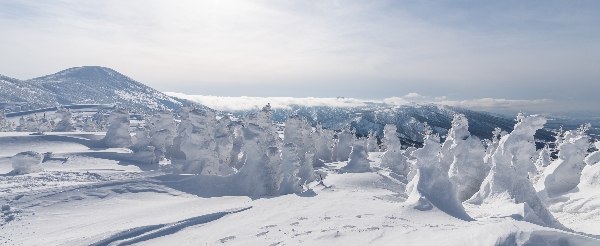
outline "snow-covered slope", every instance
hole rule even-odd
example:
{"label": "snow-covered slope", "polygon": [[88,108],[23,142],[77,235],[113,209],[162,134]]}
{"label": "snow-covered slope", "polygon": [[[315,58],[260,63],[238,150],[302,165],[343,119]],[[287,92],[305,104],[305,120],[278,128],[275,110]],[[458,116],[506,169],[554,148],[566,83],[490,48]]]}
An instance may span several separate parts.
{"label": "snow-covered slope", "polygon": [[[200,182],[202,175],[169,174],[172,164],[165,162],[157,164],[137,164],[128,160],[132,152],[121,148],[97,149],[95,144],[103,137],[103,133],[60,133],[37,136],[24,133],[1,133],[0,138],[0,154],[0,226],[0,243],[11,245],[301,245],[598,245],[597,217],[580,217],[575,221],[568,218],[579,210],[561,216],[567,226],[589,234],[569,232],[528,223],[517,216],[490,216],[503,208],[469,205],[465,210],[477,221],[466,221],[453,217],[434,207],[428,210],[418,210],[406,203],[405,185],[386,169],[379,168],[381,152],[368,153],[373,171],[362,173],[344,173],[339,170],[348,162],[333,162],[320,169],[325,175],[322,183],[314,182],[309,185],[311,189],[301,193],[277,196],[225,196],[217,191],[231,187],[216,187],[211,191]],[[42,163],[44,172],[22,175],[11,175],[10,157],[24,149],[55,154]]]}
{"label": "snow-covered slope", "polygon": [[[109,68],[95,66],[70,68],[54,74],[23,81],[6,77],[0,75],[0,103],[4,103],[8,112],[20,111],[45,107],[55,106],[59,104],[65,105],[78,104],[113,104],[125,107],[138,112],[147,112],[168,109],[178,109],[185,103],[190,103],[185,100],[174,98],[136,81]],[[15,108],[14,104],[23,106]]]}

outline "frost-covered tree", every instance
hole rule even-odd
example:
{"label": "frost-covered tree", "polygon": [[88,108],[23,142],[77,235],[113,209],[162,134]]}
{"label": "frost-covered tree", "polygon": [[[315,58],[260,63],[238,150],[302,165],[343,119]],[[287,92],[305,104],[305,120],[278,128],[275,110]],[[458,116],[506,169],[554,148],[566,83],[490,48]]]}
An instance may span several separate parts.
{"label": "frost-covered tree", "polygon": [[145,127],[139,124],[135,127],[134,145],[130,148],[135,151],[140,150],[145,147],[150,146],[150,139],[149,130]]}
{"label": "frost-covered tree", "polygon": [[19,120],[19,126],[18,124],[15,128],[15,130],[18,132],[26,132],[27,130],[27,126],[25,118],[22,115],[21,118]]}
{"label": "frost-covered tree", "polygon": [[538,181],[536,187],[541,197],[554,197],[562,193],[570,191],[577,186],[580,181],[581,172],[585,165],[584,159],[590,146],[589,138],[585,133],[589,128],[591,124],[584,124],[576,131],[566,131],[561,138],[560,143],[557,147],[558,153],[558,158],[545,168],[541,178]]}
{"label": "frost-covered tree", "polygon": [[316,152],[316,158],[317,158],[325,162],[332,162],[333,158],[334,136],[334,131],[329,129],[323,129],[321,125],[318,124],[313,135],[313,140],[315,144]]}
{"label": "frost-covered tree", "polygon": [[481,141],[475,136],[471,136],[468,130],[468,120],[463,114],[455,114],[452,123],[452,127],[449,131],[446,140],[442,146],[441,155],[442,153],[442,168],[448,168],[448,175],[456,190],[458,198],[461,202],[466,200],[476,193],[487,174],[489,167],[484,163],[483,159],[485,154],[485,150]]}
{"label": "frost-covered tree", "polygon": [[106,113],[102,110],[100,110],[93,115],[92,118],[93,124],[94,122],[97,127],[98,131],[106,131],[108,126],[108,117]]}
{"label": "frost-covered tree", "polygon": [[181,144],[180,149],[185,153],[186,159],[186,164],[182,167],[182,171],[187,173],[208,174],[219,175],[217,174],[228,173],[228,169],[223,168],[220,170],[219,158],[216,149],[216,143],[214,139],[214,134],[216,126],[216,114],[211,110],[193,109],[188,115],[187,123],[183,123],[185,127],[182,133]]}
{"label": "frost-covered tree", "polygon": [[280,186],[280,190],[279,194],[289,194],[298,192],[302,191],[302,186],[301,179],[297,176],[300,168],[300,159],[297,155],[297,150],[296,146],[292,143],[288,143],[283,145],[281,156],[282,157],[281,170],[283,179]]}
{"label": "frost-covered tree", "polygon": [[27,131],[30,132],[38,132],[39,130],[39,125],[37,117],[37,115],[28,115],[26,122]]}
{"label": "frost-covered tree", "polygon": [[551,164],[552,160],[551,159],[551,151],[550,147],[546,144],[542,149],[540,149],[538,157],[536,160],[535,164],[538,169],[538,170],[542,170],[546,167]]}
{"label": "frost-covered tree", "polygon": [[492,165],[491,158],[492,155],[498,147],[499,141],[502,137],[508,134],[506,131],[500,130],[502,129],[498,127],[497,126],[493,132],[492,130],[492,137],[491,141],[486,141],[487,144],[486,151],[484,158],[484,162],[488,165],[487,169],[491,168]]}
{"label": "frost-covered tree", "polygon": [[13,131],[13,128],[11,122],[9,122],[5,114],[4,110],[0,110],[0,132],[8,132]]}
{"label": "frost-covered tree", "polygon": [[384,137],[383,142],[387,149],[382,157],[380,166],[391,169],[391,170],[405,178],[407,177],[410,171],[410,164],[407,157],[403,154],[402,147],[400,140],[397,135],[397,129],[395,125],[391,124],[387,124],[384,128]]}
{"label": "frost-covered tree", "polygon": [[350,131],[350,127],[348,124],[342,131],[337,134],[338,136],[338,141],[336,147],[336,151],[337,161],[348,161],[350,153],[352,150],[352,145],[355,139],[354,131]]}
{"label": "frost-covered tree", "polygon": [[219,158],[220,165],[231,166],[231,155],[233,148],[233,142],[234,134],[230,128],[231,120],[229,116],[224,116],[219,120],[215,130],[214,137],[216,144],[216,150],[218,154]]}
{"label": "frost-covered tree", "polygon": [[83,120],[82,125],[82,131],[87,132],[97,132],[100,130],[96,123],[94,123],[93,119],[89,117],[85,117]]}
{"label": "frost-covered tree", "polygon": [[368,152],[378,152],[379,150],[379,146],[377,141],[377,137],[373,131],[369,131],[367,140],[367,144],[366,148]]}
{"label": "frost-covered tree", "polygon": [[530,173],[537,171],[532,160],[536,153],[536,149],[533,136],[537,130],[542,128],[546,121],[544,117],[536,115],[527,117],[520,113],[517,116],[517,122],[512,132],[502,137],[500,140],[497,148],[491,156],[492,166],[489,173],[483,182],[478,192],[467,202],[475,204],[490,203],[499,203],[522,204],[525,220],[534,223],[559,229],[567,229],[559,222],[558,222],[548,210],[537,195],[533,185],[528,178]]}
{"label": "frost-covered tree", "polygon": [[272,130],[263,128],[258,125],[250,122],[247,126],[242,129],[244,133],[244,143],[241,150],[244,154],[243,159],[244,163],[240,170],[236,175],[238,179],[238,183],[242,189],[245,189],[245,193],[249,195],[278,195],[280,191],[280,187],[283,177],[281,170],[281,152],[277,146],[278,139],[273,139],[274,135],[270,132]]}
{"label": "frost-covered tree", "polygon": [[54,129],[55,132],[70,132],[75,131],[75,127],[73,126],[72,119],[72,114],[69,109],[60,106],[58,107],[57,108],[56,114],[59,119],[60,119],[56,124],[55,128]]}
{"label": "frost-covered tree", "polygon": [[147,123],[149,129],[148,133],[150,140],[150,145],[155,148],[155,152],[156,162],[158,162],[164,158],[168,148],[172,148],[174,139],[177,131],[177,127],[175,121],[171,112],[167,111],[161,111],[151,116]]}
{"label": "frost-covered tree", "polygon": [[50,120],[48,120],[44,113],[44,117],[38,119],[38,130],[41,132],[52,132],[55,126],[54,123],[54,121]]}
{"label": "frost-covered tree", "polygon": [[594,143],[597,150],[588,155],[585,159],[585,163],[587,164],[584,168],[582,172],[580,183],[578,185],[579,190],[583,192],[590,190],[597,191],[600,187],[600,140]]}
{"label": "frost-covered tree", "polygon": [[348,163],[343,169],[344,171],[349,172],[353,172],[358,173],[363,172],[367,172],[371,171],[370,164],[368,159],[367,144],[367,139],[361,138],[354,141],[352,145],[352,149],[350,154]]}
{"label": "frost-covered tree", "polygon": [[107,132],[103,140],[107,147],[116,148],[128,147],[133,145],[132,140],[129,129],[130,125],[130,118],[129,111],[122,108],[118,108],[113,110],[108,118],[109,123]]}
{"label": "frost-covered tree", "polygon": [[406,187],[406,192],[409,196],[406,203],[419,210],[429,210],[435,207],[452,216],[464,220],[471,221],[472,219],[466,212],[458,198],[454,187],[448,177],[448,173],[441,169],[441,146],[439,136],[435,135],[428,125],[424,123],[424,141],[423,148],[413,151],[416,158],[415,167],[415,175]]}
{"label": "frost-covered tree", "polygon": [[[314,163],[315,155],[317,151],[313,140],[311,135],[312,131],[312,128],[305,118],[295,115],[289,117],[285,124],[283,144],[292,143],[296,146],[296,148],[299,156],[301,160],[301,166],[305,166],[305,163],[308,162]],[[310,160],[306,160],[307,153],[309,153],[311,158]]]}

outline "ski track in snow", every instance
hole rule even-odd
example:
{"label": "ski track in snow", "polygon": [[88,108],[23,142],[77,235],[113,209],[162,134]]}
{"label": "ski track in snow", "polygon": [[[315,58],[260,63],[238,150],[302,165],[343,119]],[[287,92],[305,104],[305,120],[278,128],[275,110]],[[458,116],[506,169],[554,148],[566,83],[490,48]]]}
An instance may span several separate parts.
{"label": "ski track in snow", "polygon": [[128,245],[175,233],[187,227],[189,227],[207,223],[217,220],[229,214],[241,212],[249,209],[253,207],[247,207],[234,210],[226,211],[203,215],[167,224],[151,225],[128,229],[112,236],[90,245],[93,246],[124,245]]}

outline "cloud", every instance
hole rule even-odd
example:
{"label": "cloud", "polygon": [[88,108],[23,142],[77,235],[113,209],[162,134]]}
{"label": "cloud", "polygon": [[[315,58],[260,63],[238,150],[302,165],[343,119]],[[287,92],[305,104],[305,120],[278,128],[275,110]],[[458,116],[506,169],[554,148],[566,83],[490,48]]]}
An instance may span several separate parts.
{"label": "cloud", "polygon": [[323,106],[336,107],[354,107],[367,106],[364,100],[349,98],[317,98],[309,97],[305,98],[283,97],[245,97],[247,96],[235,97],[207,96],[203,95],[187,95],[182,93],[170,92],[164,92],[168,95],[185,99],[204,105],[217,110],[226,111],[245,111],[259,109],[269,103],[270,103],[273,108],[286,109],[290,109],[292,105],[297,105],[309,107]]}
{"label": "cloud", "polygon": [[400,106],[402,105],[409,104],[409,101],[405,100],[404,98],[398,97],[392,97],[383,99],[384,104]]}
{"label": "cloud", "polygon": [[435,103],[452,106],[460,107],[469,109],[484,110],[501,110],[506,109],[513,110],[528,109],[526,110],[534,109],[538,109],[548,105],[552,103],[552,100],[547,99],[529,100],[510,100],[506,99],[484,98],[476,99],[457,101],[443,100],[445,101],[435,102]]}
{"label": "cloud", "polygon": [[411,99],[422,99],[427,98],[429,97],[425,96],[419,94],[415,92],[412,92],[407,94],[403,96],[402,97],[402,98]]}

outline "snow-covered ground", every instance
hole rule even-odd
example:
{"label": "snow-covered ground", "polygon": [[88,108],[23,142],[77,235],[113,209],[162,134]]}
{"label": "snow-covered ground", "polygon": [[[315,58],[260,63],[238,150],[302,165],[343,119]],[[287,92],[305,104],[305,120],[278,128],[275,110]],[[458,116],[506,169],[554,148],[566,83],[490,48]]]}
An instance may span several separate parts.
{"label": "snow-covered ground", "polygon": [[[0,244],[5,245],[282,245],[319,244],[336,245],[600,245],[599,234],[600,192],[584,191],[571,193],[549,200],[548,208],[559,221],[575,231],[570,232],[544,227],[520,220],[512,213],[519,208],[510,207],[464,204],[467,212],[476,221],[465,221],[451,216],[435,208],[424,211],[415,209],[406,203],[405,184],[399,181],[394,173],[378,166],[383,152],[370,152],[369,156],[372,172],[348,173],[342,171],[347,162],[326,163],[326,167],[319,168],[324,182],[312,182],[307,190],[301,193],[271,197],[233,196],[220,196],[201,186],[198,175],[172,174],[172,163],[142,164],[130,161],[131,151],[125,148],[99,148],[98,143],[105,133],[49,133],[45,135],[31,135],[27,133],[0,133],[0,202],[2,206],[0,225]],[[28,150],[54,153],[42,163],[44,172],[21,175],[12,175],[11,156]]]}

